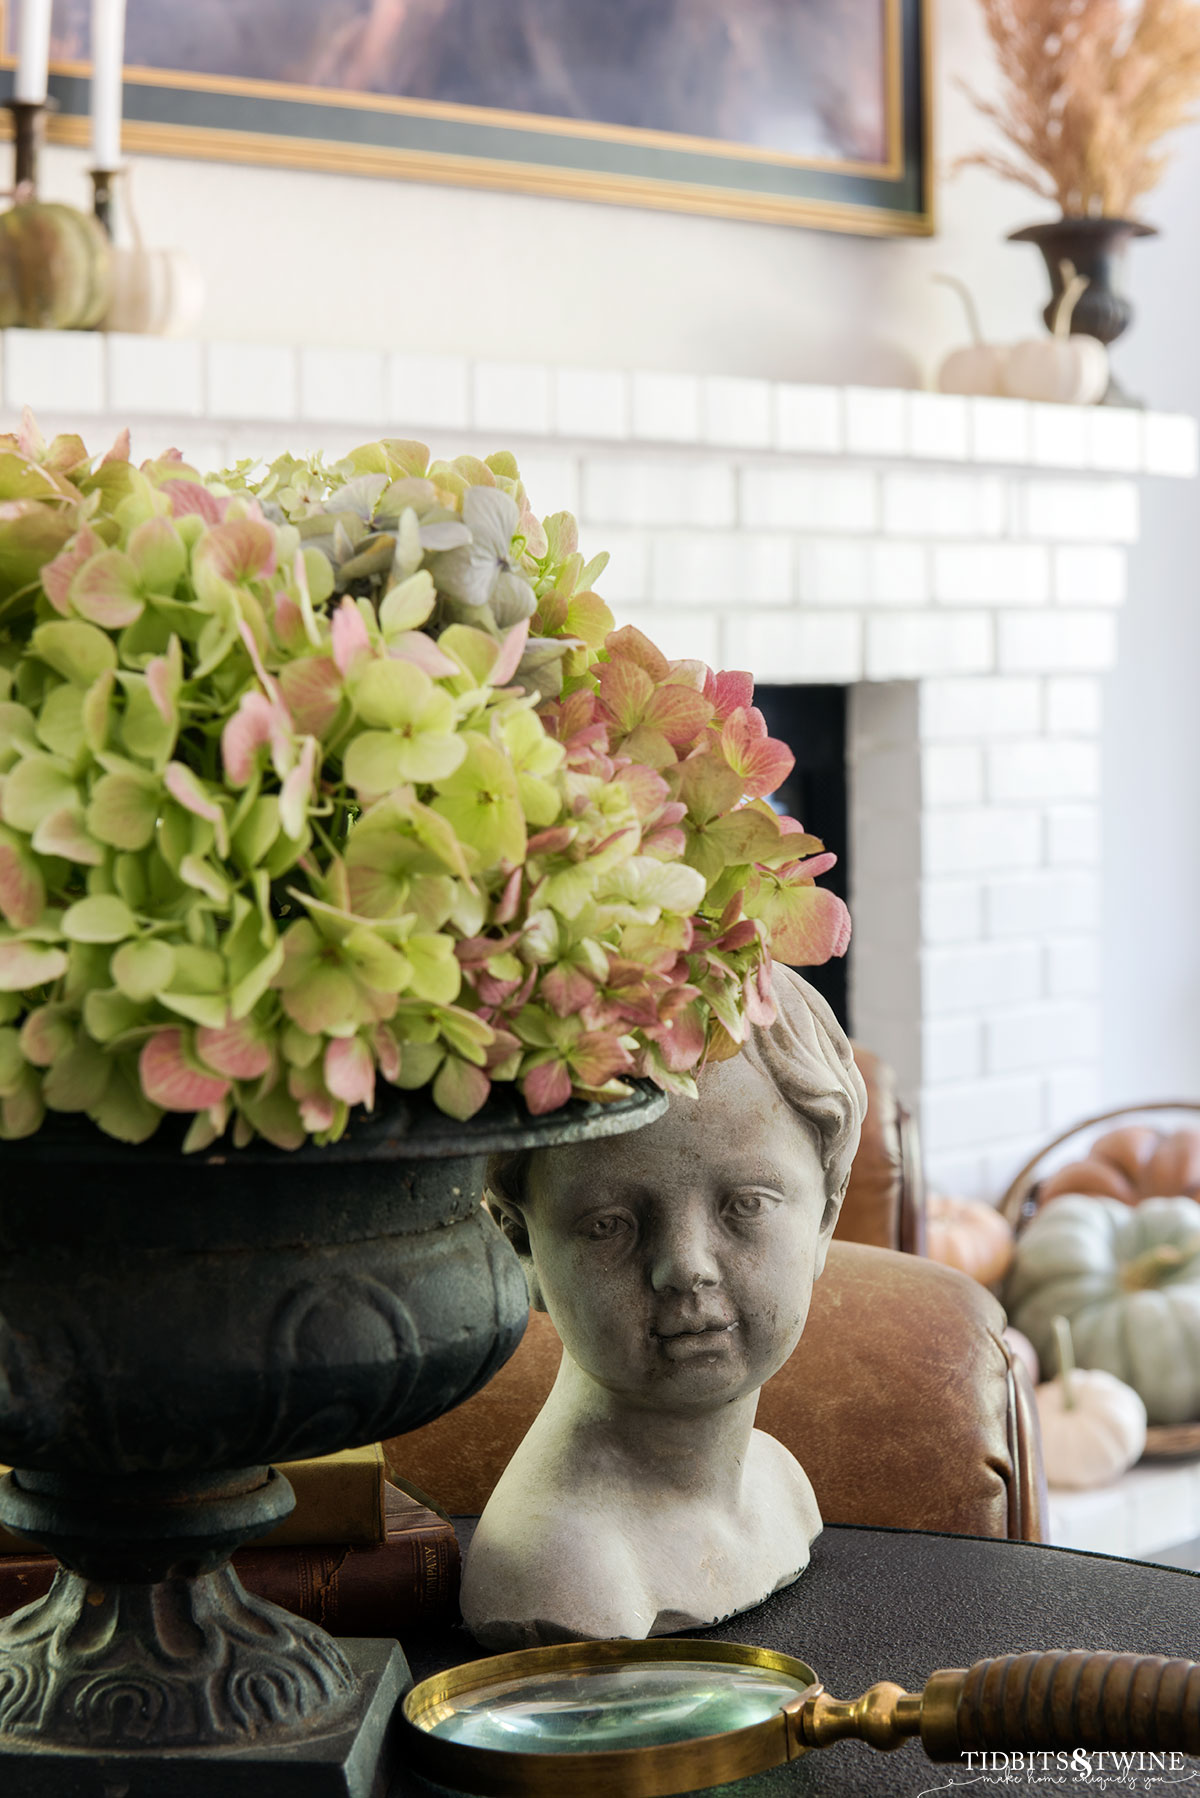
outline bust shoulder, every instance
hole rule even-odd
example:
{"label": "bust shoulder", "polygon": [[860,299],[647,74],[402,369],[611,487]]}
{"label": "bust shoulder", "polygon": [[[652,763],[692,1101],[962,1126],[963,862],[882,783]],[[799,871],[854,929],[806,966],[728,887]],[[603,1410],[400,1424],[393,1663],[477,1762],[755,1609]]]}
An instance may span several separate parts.
{"label": "bust shoulder", "polygon": [[489,1516],[490,1506],[481,1519],[465,1560],[460,1603],[467,1628],[484,1647],[502,1650],[587,1638],[646,1635],[654,1620],[654,1608],[644,1592],[633,1557],[619,1530],[605,1520],[554,1506],[527,1512],[515,1530],[511,1516]]}

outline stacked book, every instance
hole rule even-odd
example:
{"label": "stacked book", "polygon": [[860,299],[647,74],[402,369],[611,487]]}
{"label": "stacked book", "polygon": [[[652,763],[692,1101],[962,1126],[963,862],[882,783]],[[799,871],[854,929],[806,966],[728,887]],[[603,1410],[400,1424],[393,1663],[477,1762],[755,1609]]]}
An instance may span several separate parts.
{"label": "stacked book", "polygon": [[[296,1491],[296,1509],[270,1535],[234,1554],[232,1564],[247,1590],[313,1621],[337,1636],[398,1637],[416,1624],[429,1627],[456,1620],[460,1564],[457,1542],[450,1521],[390,1481],[379,1444],[326,1457],[278,1464]],[[0,1617],[41,1597],[49,1589],[56,1567],[54,1559],[0,1527]]]}

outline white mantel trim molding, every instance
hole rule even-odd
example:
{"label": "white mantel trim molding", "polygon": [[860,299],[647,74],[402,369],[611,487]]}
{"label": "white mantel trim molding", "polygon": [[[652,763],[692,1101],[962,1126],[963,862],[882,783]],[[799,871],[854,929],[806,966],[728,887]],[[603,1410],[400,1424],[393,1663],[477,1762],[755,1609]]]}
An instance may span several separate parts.
{"label": "white mantel trim molding", "polygon": [[372,435],[420,436],[440,455],[514,447],[536,509],[576,511],[587,551],[613,551],[602,589],[621,619],[637,622],[665,648],[773,681],[831,682],[851,686],[853,1021],[857,1034],[892,1060],[921,1117],[930,1174],[956,1191],[995,1195],[1050,1131],[1097,1108],[1101,1052],[1100,969],[1101,678],[1117,656],[1116,614],[1126,595],[1126,551],[1139,532],[1139,477],[1196,475],[1197,425],[1183,416],[859,388],[489,362],[400,352],[13,331],[4,335],[0,405],[8,429],[28,404],[46,429],[75,428],[97,449],[128,423],[137,457],[174,445],[205,468],[289,448],[338,454]]}

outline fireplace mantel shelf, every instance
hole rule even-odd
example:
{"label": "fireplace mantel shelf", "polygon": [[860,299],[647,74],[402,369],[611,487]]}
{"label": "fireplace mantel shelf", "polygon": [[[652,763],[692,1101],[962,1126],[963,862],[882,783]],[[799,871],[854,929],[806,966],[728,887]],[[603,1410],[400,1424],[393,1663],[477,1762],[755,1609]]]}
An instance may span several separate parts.
{"label": "fireplace mantel shelf", "polygon": [[851,1013],[856,1034],[894,1063],[905,1095],[918,1103],[929,1175],[948,1190],[995,1195],[1054,1130],[1100,1109],[1101,679],[1117,658],[1117,613],[1126,596],[1127,550],[1139,537],[1141,476],[1196,476],[1197,424],[1180,415],[734,378],[509,364],[408,352],[12,331],[3,336],[0,405],[10,427],[28,404],[44,429],[76,428],[98,450],[129,424],[137,458],[174,445],[202,469],[288,450],[336,456],[377,435],[419,437],[439,455],[512,446],[538,513],[576,512],[585,552],[611,551],[601,590],[621,621],[636,621],[669,655],[692,656],[769,681],[849,686]]}
{"label": "fireplace mantel shelf", "polygon": [[165,339],[112,334],[14,331],[4,332],[2,400],[9,411],[27,404],[50,417],[116,415],[131,420],[207,420],[224,425],[342,425],[393,433],[399,428],[529,438],[856,459],[860,458],[1121,474],[1192,475],[1197,467],[1196,422],[1179,414],[1045,404],[868,387],[808,385],[735,377],[570,368],[398,351]]}

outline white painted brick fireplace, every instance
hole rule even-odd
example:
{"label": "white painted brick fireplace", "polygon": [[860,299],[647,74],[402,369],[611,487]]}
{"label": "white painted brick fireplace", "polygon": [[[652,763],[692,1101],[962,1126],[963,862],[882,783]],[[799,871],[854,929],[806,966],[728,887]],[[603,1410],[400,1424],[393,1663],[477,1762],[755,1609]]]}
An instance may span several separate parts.
{"label": "white painted brick fireplace", "polygon": [[1116,658],[1116,611],[1125,599],[1126,551],[1139,532],[1139,477],[1196,475],[1196,425],[1186,417],[877,390],[478,362],[448,356],[10,331],[4,339],[1,410],[9,421],[28,402],[46,428],[76,427],[96,446],[129,422],[139,456],[175,444],[204,466],[289,447],[341,452],[369,434],[421,435],[440,453],[513,447],[538,511],[577,511],[587,549],[613,552],[602,589],[622,620],[638,622],[670,653],[696,655],[771,682],[832,682],[850,687],[853,1029],[891,1060],[920,1115],[930,1175],[958,1191],[995,1195],[1048,1132],[1083,1115],[1098,1102],[1101,1033],[1099,960],[1102,676]]}

